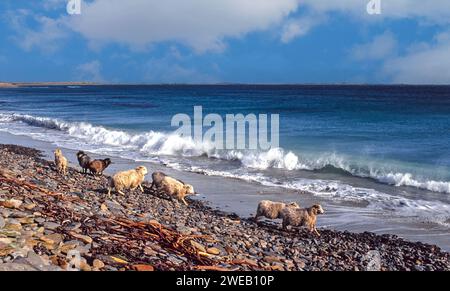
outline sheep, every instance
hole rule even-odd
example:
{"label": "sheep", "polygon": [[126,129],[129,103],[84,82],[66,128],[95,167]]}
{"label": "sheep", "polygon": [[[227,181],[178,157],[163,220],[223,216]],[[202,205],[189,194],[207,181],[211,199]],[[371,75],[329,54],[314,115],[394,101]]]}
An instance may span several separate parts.
{"label": "sheep", "polygon": [[111,161],[108,157],[107,159],[101,160],[95,160],[90,162],[88,167],[91,174],[96,175],[103,175],[103,171],[111,164]]}
{"label": "sheep", "polygon": [[144,166],[140,166],[132,170],[120,172],[116,173],[109,181],[108,190],[108,197],[111,197],[111,192],[113,188],[120,194],[125,196],[123,190],[128,189],[134,190],[139,187],[142,192],[144,192],[142,185],[143,182],[147,173],[147,168]]}
{"label": "sheep", "polygon": [[77,158],[80,166],[81,166],[83,175],[84,174],[87,174],[88,168],[89,170],[89,165],[91,161],[90,157],[82,151],[79,151],[77,154]]}
{"label": "sheep", "polygon": [[287,226],[305,226],[311,231],[309,232],[315,233],[318,237],[320,235],[316,228],[317,215],[325,213],[321,205],[316,204],[308,208],[300,209],[302,208],[289,208],[289,207],[282,209],[281,216],[283,220],[282,225],[283,230],[287,230]]}
{"label": "sheep", "polygon": [[293,202],[287,204],[285,203],[277,202],[273,202],[268,200],[264,200],[260,202],[259,202],[256,214],[254,220],[257,221],[261,217],[265,217],[271,219],[275,219],[282,218],[281,215],[281,211],[285,208],[287,207],[298,208],[300,207],[297,203]]}
{"label": "sheep", "polygon": [[176,198],[187,206],[188,204],[185,199],[185,196],[191,195],[195,195],[195,192],[193,186],[168,176],[165,176],[162,180],[160,184],[160,186],[166,194]]}
{"label": "sheep", "polygon": [[58,173],[63,173],[61,174],[66,175],[67,173],[68,164],[68,160],[64,157],[61,150],[60,149],[56,149],[54,152],[55,158],[55,163]]}
{"label": "sheep", "polygon": [[152,183],[150,189],[153,189],[156,185],[156,188],[160,188],[162,184],[163,179],[167,176],[165,173],[161,172],[155,172],[153,173],[152,174]]}

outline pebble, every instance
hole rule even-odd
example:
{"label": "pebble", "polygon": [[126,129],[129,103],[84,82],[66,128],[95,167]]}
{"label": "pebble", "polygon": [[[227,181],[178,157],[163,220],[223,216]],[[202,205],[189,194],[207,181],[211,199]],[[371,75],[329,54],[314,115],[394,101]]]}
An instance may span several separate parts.
{"label": "pebble", "polygon": [[214,255],[219,255],[221,252],[218,248],[214,247],[210,247],[212,248],[208,248],[207,251],[206,249],[207,253]]}
{"label": "pebble", "polygon": [[59,223],[51,222],[44,222],[43,221],[42,226],[45,228],[49,230],[53,230],[53,231],[57,229],[57,228],[61,226]]}
{"label": "pebble", "polygon": [[23,202],[20,200],[14,199],[10,199],[5,201],[0,201],[0,206],[1,206],[12,209],[17,209],[21,206]]}
{"label": "pebble", "polygon": [[[130,221],[164,227],[174,232],[176,238],[183,239],[187,236],[195,236],[195,240],[183,240],[201,253],[203,259],[212,260],[211,264],[232,270],[366,270],[367,264],[364,257],[369,250],[377,250],[383,253],[382,270],[450,270],[449,254],[434,246],[407,242],[391,235],[380,236],[369,233],[358,234],[321,229],[322,237],[317,238],[304,229],[292,229],[288,231],[280,231],[278,222],[263,222],[256,225],[253,221],[207,207],[201,202],[191,200],[189,207],[162,198],[148,190],[149,185],[145,184],[147,194],[143,195],[138,191],[131,192],[125,197],[113,194],[112,199],[106,199],[104,193],[93,189],[104,189],[108,178],[102,177],[94,179],[90,176],[85,176],[71,169],[69,177],[62,177],[56,173],[50,163],[35,160],[36,151],[26,148],[0,145],[0,167],[17,172],[26,180],[48,190],[63,194],[67,200],[47,195],[41,197],[38,190],[30,191],[13,186],[8,191],[0,190],[0,270],[47,270],[67,267],[67,256],[71,250],[77,251],[82,258],[81,269],[85,271],[94,270],[134,270],[141,271],[164,270],[184,270],[199,264],[191,257],[175,251],[151,236],[139,240],[126,234],[134,229],[107,222],[123,216]],[[62,206],[65,211],[48,215],[49,205],[52,210]]]}
{"label": "pebble", "polygon": [[89,244],[93,242],[93,239],[90,237],[86,235],[79,234],[75,232],[70,232],[71,235],[75,238],[82,241],[83,242],[87,244]]}
{"label": "pebble", "polygon": [[93,264],[93,266],[94,268],[99,270],[100,269],[104,268],[105,266],[105,265],[102,261],[98,259],[94,259]]}

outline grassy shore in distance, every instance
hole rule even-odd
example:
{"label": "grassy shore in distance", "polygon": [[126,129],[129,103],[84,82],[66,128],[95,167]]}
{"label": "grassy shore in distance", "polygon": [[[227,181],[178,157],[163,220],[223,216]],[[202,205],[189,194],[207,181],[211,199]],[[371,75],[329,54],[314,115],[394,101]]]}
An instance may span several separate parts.
{"label": "grassy shore in distance", "polygon": [[27,82],[0,82],[0,88],[17,88],[24,87],[45,86],[81,86],[96,85],[96,83],[86,82]]}
{"label": "grassy shore in distance", "polygon": [[43,160],[37,150],[11,145],[0,145],[0,240],[0,270],[58,270],[67,268],[67,253],[74,250],[80,253],[82,259],[80,266],[82,270],[365,270],[370,266],[385,270],[450,270],[450,254],[442,251],[439,247],[418,242],[409,242],[392,235],[359,234],[320,229],[321,236],[317,237],[302,229],[295,229],[288,232],[281,231],[276,223],[261,222],[257,224],[250,220],[210,208],[202,202],[191,200],[188,207],[169,199],[162,193],[150,191],[147,183],[144,193],[132,192],[126,197],[114,194],[110,199],[105,192],[106,177],[97,178],[82,175],[78,169],[70,168],[68,176],[64,177],[56,173],[52,162]]}

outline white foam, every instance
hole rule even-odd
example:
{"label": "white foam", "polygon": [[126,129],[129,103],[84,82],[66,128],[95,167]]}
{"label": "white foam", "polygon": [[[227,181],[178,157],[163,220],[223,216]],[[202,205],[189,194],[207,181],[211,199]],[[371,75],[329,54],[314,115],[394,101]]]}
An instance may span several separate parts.
{"label": "white foam", "polygon": [[[352,175],[362,177],[375,179],[380,182],[396,186],[409,186],[441,193],[450,193],[450,181],[439,181],[434,179],[417,177],[411,173],[390,171],[374,167],[367,162],[360,165],[350,162],[348,158],[334,153],[323,154],[319,156],[312,157],[298,156],[290,151],[286,152],[281,148],[276,148],[261,152],[230,150],[216,150],[213,145],[205,142],[197,142],[189,137],[183,137],[173,134],[154,131],[136,134],[131,134],[124,131],[109,129],[83,122],[68,122],[57,119],[20,114],[0,114],[0,123],[5,124],[4,130],[9,131],[11,123],[22,123],[29,126],[57,130],[71,137],[76,145],[80,141],[98,147],[111,147],[111,151],[131,151],[139,153],[145,157],[158,156],[162,155],[171,156],[196,157],[203,156],[231,161],[235,160],[240,161],[244,168],[263,170],[274,168],[290,170],[319,170],[329,166],[345,171]],[[48,140],[48,135],[44,132],[33,132],[28,134],[36,138]]]}

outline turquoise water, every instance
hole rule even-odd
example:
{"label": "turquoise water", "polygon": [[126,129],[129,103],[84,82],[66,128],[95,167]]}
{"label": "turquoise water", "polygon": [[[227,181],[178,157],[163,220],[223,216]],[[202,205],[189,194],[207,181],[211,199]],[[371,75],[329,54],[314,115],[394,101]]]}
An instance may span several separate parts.
{"label": "turquoise water", "polygon": [[[450,211],[450,86],[260,86],[228,85],[224,86],[111,86],[0,89],[0,130],[30,137],[74,149],[82,149],[97,153],[163,164],[179,170],[241,179],[246,181],[259,183],[268,187],[274,186],[309,192],[334,199],[366,201],[371,207],[390,210],[406,215],[425,215],[447,225]],[[204,113],[233,114],[280,114],[280,147],[269,151],[235,151],[216,150],[210,146],[170,134],[175,129],[170,126],[172,116],[178,113],[193,114],[193,107],[202,105]]]}

